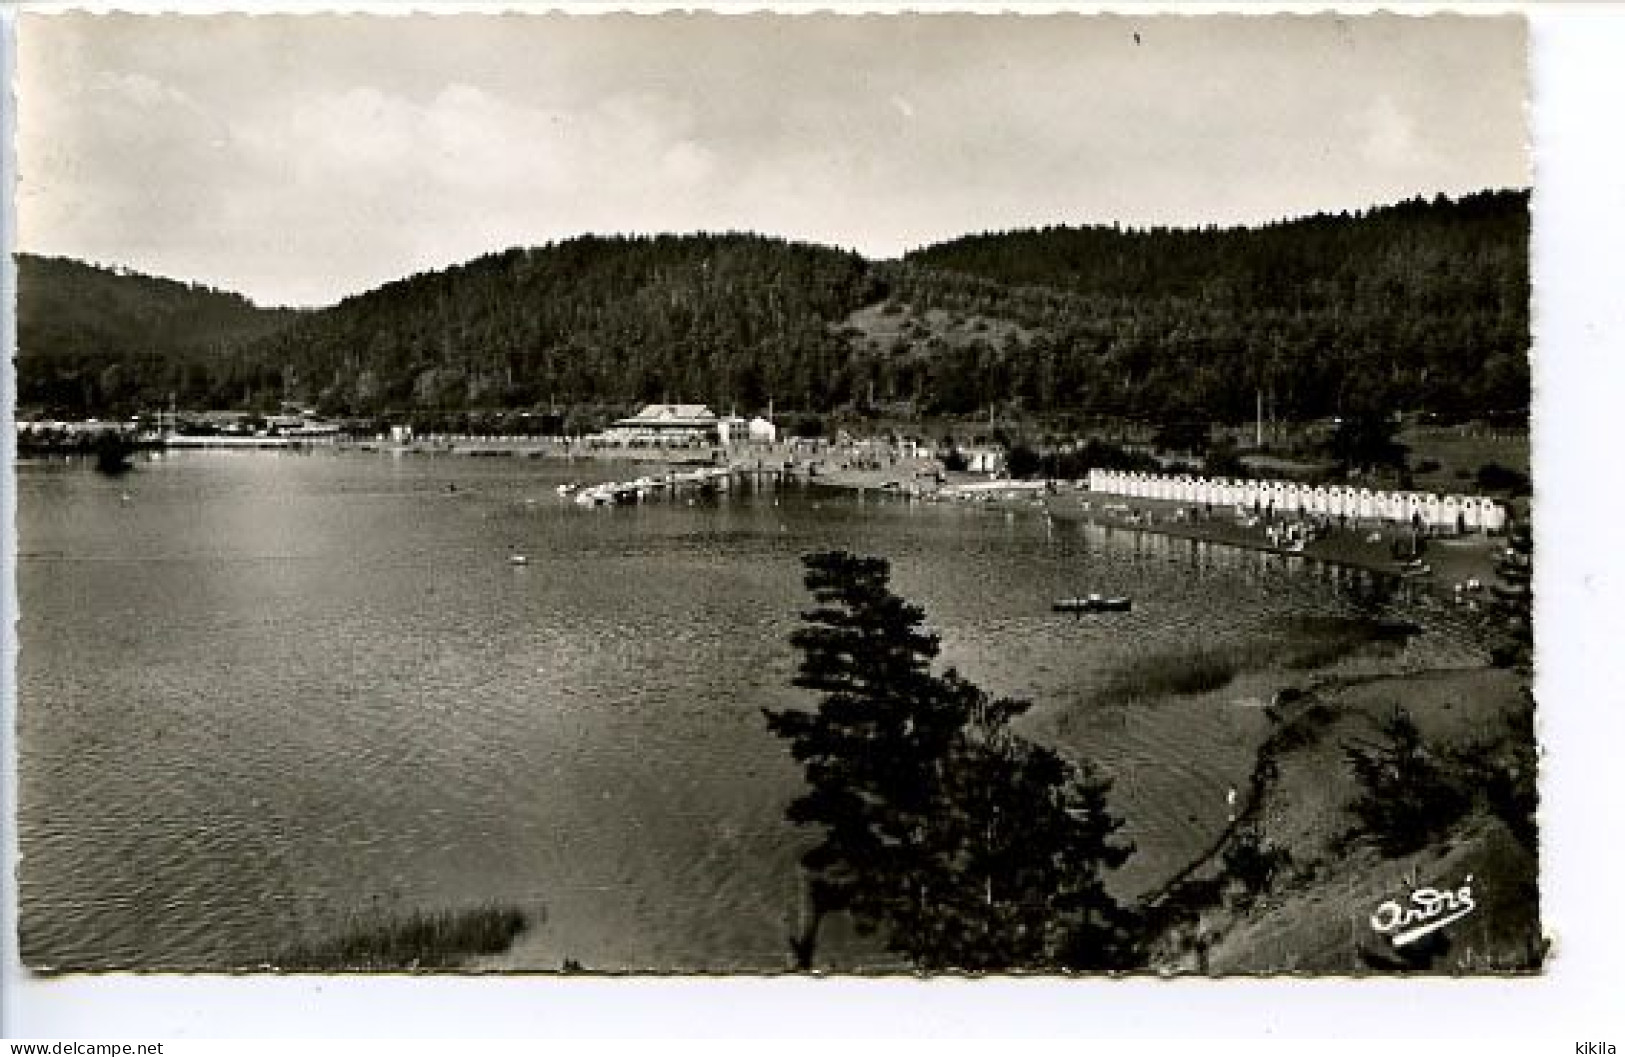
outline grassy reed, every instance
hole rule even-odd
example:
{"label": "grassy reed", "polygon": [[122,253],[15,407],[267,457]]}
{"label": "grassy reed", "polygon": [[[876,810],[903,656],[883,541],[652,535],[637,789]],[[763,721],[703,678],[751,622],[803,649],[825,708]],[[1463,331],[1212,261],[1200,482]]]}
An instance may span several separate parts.
{"label": "grassy reed", "polygon": [[1269,663],[1294,670],[1305,670],[1328,666],[1373,644],[1391,641],[1373,621],[1356,618],[1330,617],[1300,619],[1288,629],[1289,634],[1274,641],[1275,654]]}
{"label": "grassy reed", "polygon": [[1112,705],[1160,697],[1194,695],[1222,689],[1244,672],[1274,669],[1306,670],[1328,666],[1382,639],[1375,622],[1356,618],[1310,617],[1283,626],[1277,637],[1216,646],[1197,646],[1179,652],[1139,655],[1112,672],[1094,696],[1096,703]]}
{"label": "grassy reed", "polygon": [[1141,655],[1113,672],[1094,697],[1098,703],[1119,704],[1142,699],[1174,695],[1192,695],[1219,689],[1229,684],[1239,671],[1231,650],[1216,648],[1197,648],[1173,655]]}
{"label": "grassy reed", "polygon": [[460,965],[470,957],[504,952],[529,923],[524,912],[513,907],[490,904],[466,910],[433,912],[415,911],[399,917],[353,914],[337,935],[313,942],[302,942],[288,947],[269,960],[271,967],[291,971],[366,971],[451,968]]}

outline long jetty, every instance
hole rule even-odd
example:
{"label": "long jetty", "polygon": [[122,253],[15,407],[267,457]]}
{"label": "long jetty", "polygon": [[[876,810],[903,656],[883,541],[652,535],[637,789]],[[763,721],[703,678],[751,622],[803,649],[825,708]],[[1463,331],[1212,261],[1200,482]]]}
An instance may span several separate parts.
{"label": "long jetty", "polygon": [[659,475],[641,477],[630,481],[600,483],[561,493],[570,495],[577,504],[590,507],[634,503],[668,493],[674,494],[687,489],[703,491],[725,491],[730,489],[736,476],[762,474],[778,471],[754,470],[725,466],[721,467],[702,467],[690,470],[675,470]]}

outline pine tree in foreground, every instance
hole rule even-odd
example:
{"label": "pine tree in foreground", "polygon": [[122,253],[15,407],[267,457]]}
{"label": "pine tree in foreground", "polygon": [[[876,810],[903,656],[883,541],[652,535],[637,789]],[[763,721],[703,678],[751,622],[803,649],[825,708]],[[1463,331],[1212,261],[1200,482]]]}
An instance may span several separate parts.
{"label": "pine tree in foreground", "polygon": [[1132,917],[1105,891],[1103,874],[1123,863],[1132,850],[1116,838],[1121,823],[1106,810],[1107,783],[1089,769],[1015,733],[1010,725],[1029,703],[991,697],[955,672],[931,673],[939,640],[923,629],[924,612],[890,591],[888,562],[834,551],[806,556],[806,584],[817,602],[791,640],[803,656],[795,685],[822,695],[816,711],[766,711],[768,723],[803,766],[809,790],[790,804],[786,816],[797,824],[821,827],[823,839],[804,856],[813,906],[811,928],[791,941],[801,968],[811,968],[819,920],[830,913],[847,913],[863,932],[883,934],[888,947],[923,970],[1048,970],[1128,968],[1135,960]]}

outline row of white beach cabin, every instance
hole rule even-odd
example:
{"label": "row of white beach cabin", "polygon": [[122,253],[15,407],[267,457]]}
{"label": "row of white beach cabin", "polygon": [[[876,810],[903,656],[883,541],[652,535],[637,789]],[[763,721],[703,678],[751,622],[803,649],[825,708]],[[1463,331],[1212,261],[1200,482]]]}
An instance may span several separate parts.
{"label": "row of white beach cabin", "polygon": [[1503,504],[1486,497],[1375,490],[1345,486],[1313,486],[1281,481],[1216,479],[1093,469],[1088,482],[1091,491],[1109,495],[1241,508],[1250,511],[1342,517],[1362,521],[1411,525],[1419,523],[1431,529],[1496,533],[1504,530],[1508,514]]}

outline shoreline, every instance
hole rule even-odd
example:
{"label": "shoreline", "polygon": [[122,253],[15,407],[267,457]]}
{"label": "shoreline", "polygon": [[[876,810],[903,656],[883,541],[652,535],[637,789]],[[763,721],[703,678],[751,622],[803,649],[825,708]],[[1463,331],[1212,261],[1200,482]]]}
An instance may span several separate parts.
{"label": "shoreline", "polygon": [[[421,456],[497,457],[596,464],[640,464],[669,467],[726,466],[741,474],[771,474],[779,479],[862,493],[873,492],[923,502],[963,502],[991,510],[1038,512],[1054,519],[1222,545],[1362,570],[1411,585],[1445,600],[1480,603],[1496,579],[1496,559],[1505,546],[1505,535],[1423,536],[1423,560],[1431,569],[1427,575],[1408,575],[1391,550],[1397,542],[1408,544],[1412,533],[1404,526],[1374,521],[1331,527],[1296,552],[1269,542],[1265,533],[1271,524],[1283,526],[1299,518],[1257,516],[1240,523],[1228,508],[1207,512],[1182,501],[1128,497],[1090,491],[1079,482],[994,480],[982,473],[944,472],[940,459],[929,456],[878,455],[861,449],[808,449],[797,441],[753,445],[648,448],[588,446],[555,438],[498,437],[445,439],[425,437],[401,445],[377,440],[298,445],[299,450]],[[206,445],[190,445],[167,450],[205,450]],[[245,444],[236,446],[248,450],[281,450]],[[1482,586],[1477,592],[1464,590],[1472,580]],[[967,485],[980,486],[974,491],[960,491]]]}
{"label": "shoreline", "polygon": [[[1251,527],[1237,521],[1228,509],[1190,519],[1193,504],[1170,500],[1136,499],[1088,490],[1066,482],[1052,482],[1053,491],[1042,481],[990,481],[983,475],[952,474],[948,483],[908,492],[906,485],[912,474],[901,466],[887,471],[835,471],[809,479],[813,484],[862,492],[878,491],[930,503],[963,503],[990,510],[1039,513],[1059,521],[1079,522],[1120,530],[1216,544],[1366,571],[1448,599],[1455,595],[1455,585],[1475,580],[1482,586],[1478,592],[1463,591],[1465,601],[1483,601],[1489,585],[1496,582],[1496,559],[1506,545],[1504,535],[1425,536],[1423,559],[1431,568],[1429,575],[1408,577],[1392,553],[1396,541],[1409,543],[1410,530],[1393,524],[1368,522],[1328,528],[1325,535],[1309,542],[1298,552],[1270,543],[1265,534],[1270,524],[1285,525],[1295,518],[1255,518]],[[979,492],[953,492],[955,485],[985,484]],[[904,489],[884,489],[885,481],[901,479]]]}
{"label": "shoreline", "polygon": [[[1252,517],[1253,525],[1243,525],[1225,509],[1189,518],[1196,506],[1174,500],[1136,499],[1092,491],[1066,481],[995,481],[980,473],[944,473],[939,459],[924,457],[893,457],[883,465],[851,466],[850,462],[879,462],[863,453],[824,452],[813,458],[787,444],[764,447],[727,450],[725,463],[741,473],[770,472],[789,480],[861,493],[874,492],[925,502],[972,502],[991,510],[1036,512],[1040,508],[1050,517],[1300,558],[1361,570],[1417,585],[1439,596],[1453,595],[1455,585],[1481,584],[1477,599],[1496,579],[1495,560],[1505,546],[1505,536],[1479,533],[1422,536],[1428,575],[1408,576],[1392,552],[1396,542],[1408,545],[1412,534],[1407,527],[1374,520],[1333,527],[1295,552],[1269,542],[1265,529],[1300,519]],[[596,449],[560,456],[571,460],[596,459],[671,464],[697,461],[700,449]],[[980,494],[955,490],[969,484],[980,485]]]}
{"label": "shoreline", "polygon": [[[1517,712],[1530,683],[1526,670],[1483,667],[1323,676],[1285,711],[1259,748],[1244,800],[1222,833],[1144,902],[1156,926],[1147,969],[1161,973],[1230,975],[1298,971],[1367,974],[1392,971],[1467,974],[1534,971],[1541,960],[1539,901],[1523,899],[1536,886],[1536,852],[1515,840],[1505,821],[1480,804],[1414,851],[1389,857],[1372,844],[1349,810],[1361,787],[1343,757],[1345,743],[1372,738],[1397,693],[1432,745],[1459,747],[1497,737],[1497,719]],[[1455,929],[1460,947],[1445,947],[1412,962],[1403,957],[1381,935],[1357,925],[1367,911],[1424,881],[1443,887],[1458,885],[1464,876],[1492,893],[1489,912]],[[1248,841],[1272,858],[1254,860],[1260,872],[1238,877],[1227,857]]]}
{"label": "shoreline", "polygon": [[[506,438],[444,440],[425,438],[404,445],[366,441],[298,445],[300,451],[425,456],[497,457],[596,464],[640,464],[669,467],[726,466],[741,474],[769,474],[783,480],[861,493],[875,492],[912,501],[973,504],[986,510],[1036,512],[1041,509],[1046,517],[1303,559],[1364,571],[1399,582],[1446,601],[1482,607],[1490,585],[1497,581],[1496,559],[1505,546],[1505,535],[1422,536],[1427,575],[1406,575],[1403,563],[1393,557],[1393,546],[1410,541],[1411,532],[1404,526],[1370,521],[1330,527],[1297,552],[1269,542],[1265,530],[1299,519],[1255,516],[1239,522],[1231,510],[1215,508],[1211,514],[1182,501],[1126,497],[1090,491],[1079,482],[994,480],[981,473],[945,473],[935,457],[876,456],[864,451],[825,450],[809,452],[794,442],[731,447],[637,448],[588,447],[555,438]],[[19,460],[81,457],[83,453],[19,453]],[[259,451],[287,449],[245,444],[234,447]],[[206,450],[206,445],[190,445],[170,450]],[[974,491],[960,491],[967,485],[980,486]]]}
{"label": "shoreline", "polygon": [[[1506,695],[1505,676],[1484,665],[1445,670],[1410,670],[1398,664],[1367,691],[1348,668],[1366,668],[1365,663],[1349,664],[1339,660],[1320,670],[1278,667],[1245,669],[1249,682],[1272,684],[1260,689],[1265,701],[1289,683],[1296,689],[1307,689],[1313,699],[1329,698],[1338,711],[1346,715],[1350,732],[1363,721],[1357,713],[1377,713],[1380,693],[1387,692],[1428,711],[1431,722],[1470,719],[1471,728],[1483,727],[1489,702]],[[1260,551],[1280,550],[1263,545],[1261,526],[1244,527],[1227,516],[1181,521],[1174,520],[1172,512],[1182,505],[1170,502],[1140,501],[1141,512],[1155,506],[1149,521],[1143,516],[1132,522],[1125,508],[1131,501],[1091,492],[1063,483],[1056,494],[1048,494],[1045,482],[991,482],[983,475],[948,474],[949,484],[983,483],[981,491],[961,488],[958,493],[980,501],[963,503],[971,508],[1002,512],[1012,520],[1016,510],[1047,519],[1068,520]],[[1290,849],[1305,867],[1317,862],[1331,863],[1322,877],[1305,881],[1303,890],[1268,894],[1266,898],[1302,897],[1311,902],[1330,890],[1330,877],[1340,882],[1344,872],[1322,848],[1343,807],[1326,795],[1326,767],[1310,773],[1308,768],[1293,769],[1292,761],[1284,757],[1271,761],[1287,766],[1291,783],[1272,790],[1285,796],[1260,796],[1254,782],[1241,806],[1242,821],[1253,822],[1268,816],[1271,805],[1300,805],[1315,817],[1316,829],[1302,834],[1273,829],[1266,834]],[[773,462],[779,449],[761,450],[763,469],[774,478],[802,488],[808,483],[848,491],[871,492],[870,504],[889,498],[909,501],[951,503],[955,488],[943,489],[929,460],[884,460],[885,468],[839,468],[813,475],[786,471],[783,462]],[[579,456],[580,467],[567,470],[542,463],[493,468],[506,489],[528,495],[577,471],[585,478],[628,476],[645,471],[637,464],[659,465],[649,451],[636,451],[602,459]],[[1271,963],[1256,960],[1272,939],[1253,940],[1251,929],[1265,927],[1264,914],[1255,922],[1238,913],[1223,917],[1216,913],[1203,921],[1215,939],[1212,965],[1244,966],[1243,971],[1268,971]],[[1223,864],[1225,851],[1234,845],[1235,825],[1181,843],[1182,852],[1165,873],[1159,866],[1150,888],[1178,886],[1187,876],[1200,875]],[[429,457],[411,476],[422,472],[438,483],[448,475],[460,478],[479,464],[443,459],[434,467],[434,455],[470,454],[463,449],[452,451],[424,451]],[[500,954],[490,962],[475,962],[475,972],[490,966],[536,972],[551,972],[558,962],[519,964]],[[749,474],[755,464],[757,451],[734,451],[731,464],[736,473]],[[1250,750],[1249,766],[1261,766],[1271,755],[1266,744],[1249,741],[1237,750]],[[1387,895],[1387,886],[1394,882],[1385,865],[1371,892],[1372,906]],[[1199,709],[1220,702],[1214,691],[1181,697]],[[1166,696],[1159,694],[1128,705],[1135,710],[1155,710],[1164,706]],[[1322,556],[1313,544],[1302,554],[1282,554],[1331,564],[1339,561],[1338,555]],[[708,452],[662,452],[673,469],[681,465],[675,459],[696,460]],[[1316,575],[1318,567],[1261,561],[1262,565]],[[979,531],[985,526],[978,518],[943,515],[948,522],[962,521],[966,530]],[[386,472],[394,457],[374,462],[354,458],[358,470],[375,467]],[[1036,520],[1019,525],[1023,536],[1035,532],[1042,538],[1044,525]],[[1334,741],[1327,739],[1328,764],[1340,764]],[[1283,718],[1291,717],[1308,705],[1303,702],[1282,710]],[[1502,545],[1494,537],[1470,542],[1489,548]],[[1434,590],[1438,585],[1412,579],[1419,592]],[[1285,631],[1279,627],[1262,630],[1267,642]],[[1058,729],[1047,728],[1043,740],[1055,744]],[[1060,708],[1087,707],[1091,702],[1080,701],[1076,706],[1057,698]],[[775,487],[765,474],[760,486],[766,495]],[[533,952],[529,944],[522,945],[519,960],[529,959]],[[1452,878],[1462,872],[1452,860],[1445,871]],[[355,448],[340,448],[334,454],[361,455]],[[891,521],[908,511],[899,508],[884,516]],[[1217,809],[1222,784],[1207,805]],[[1180,555],[1186,548],[1174,545],[1167,552]],[[550,940],[542,939],[540,950],[551,951]],[[1305,929],[1311,919],[1318,929],[1324,922],[1305,916]],[[1237,786],[1244,771],[1238,755]],[[1165,971],[1166,966],[1149,966],[1147,972]],[[1343,542],[1334,532],[1327,545]],[[1299,720],[1288,718],[1284,726],[1299,726]],[[1489,876],[1488,870],[1473,863],[1482,876]],[[744,485],[747,495],[755,490],[748,484]],[[1375,665],[1380,669],[1388,668],[1387,661]],[[900,486],[886,487],[890,482],[901,482]],[[1216,814],[1216,826],[1225,816]],[[1226,688],[1224,698],[1235,696]],[[1362,861],[1362,869],[1373,864]],[[848,968],[834,971],[862,971]]]}
{"label": "shoreline", "polygon": [[[1175,511],[1188,511],[1192,506],[1175,501],[1136,499],[1131,504],[1122,497],[1085,491],[1048,497],[1045,502],[1046,512],[1059,520],[1075,520],[1117,529],[1153,533],[1170,537],[1212,543],[1361,570],[1406,583],[1439,596],[1453,595],[1455,586],[1475,580],[1486,589],[1495,579],[1495,559],[1505,546],[1504,537],[1482,535],[1422,537],[1425,548],[1422,557],[1431,570],[1428,575],[1406,576],[1403,563],[1392,557],[1395,541],[1408,542],[1410,531],[1390,525],[1367,524],[1331,528],[1296,552],[1270,543],[1265,536],[1268,520],[1260,517],[1249,527],[1219,512],[1193,520],[1174,520]],[[1132,510],[1151,515],[1148,522],[1129,521]],[[1283,525],[1294,519],[1276,518],[1274,524]],[[1482,590],[1473,597],[1483,598]]]}

